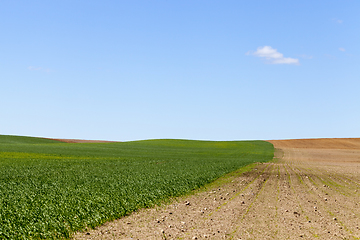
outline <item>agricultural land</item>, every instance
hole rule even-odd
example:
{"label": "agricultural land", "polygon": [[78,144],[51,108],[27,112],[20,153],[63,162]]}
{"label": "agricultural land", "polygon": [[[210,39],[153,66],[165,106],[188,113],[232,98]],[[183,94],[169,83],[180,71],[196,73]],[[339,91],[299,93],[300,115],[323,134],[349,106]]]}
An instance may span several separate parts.
{"label": "agricultural land", "polygon": [[[273,158],[274,148],[271,143],[262,141],[232,141],[228,142],[181,140],[151,140],[127,142],[108,142],[60,140],[15,136],[0,135],[0,239],[66,239],[74,237],[75,232],[82,231],[84,235],[94,237],[85,229],[91,229],[110,221],[124,217],[140,209],[155,209],[154,206],[165,206],[170,199],[188,194],[192,191],[212,182],[220,177],[250,164],[269,161]],[[119,230],[114,238],[126,237],[128,233]],[[97,235],[101,240],[103,236]],[[159,236],[154,234],[155,239]]]}
{"label": "agricultural land", "polygon": [[360,139],[303,139],[299,140],[286,140],[270,141],[275,147],[275,159],[270,162],[253,164],[233,172],[220,178],[190,195],[177,198],[171,203],[147,209],[143,209],[123,218],[107,223],[95,229],[80,232],[73,237],[77,239],[360,239]]}

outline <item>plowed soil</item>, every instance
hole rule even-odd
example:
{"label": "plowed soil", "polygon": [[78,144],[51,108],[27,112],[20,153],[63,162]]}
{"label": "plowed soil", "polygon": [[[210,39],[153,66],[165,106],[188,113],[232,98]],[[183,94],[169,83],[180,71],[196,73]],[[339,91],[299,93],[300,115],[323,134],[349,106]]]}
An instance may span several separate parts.
{"label": "plowed soil", "polygon": [[209,189],[197,192],[193,195],[177,199],[169,204],[150,209],[144,209],[131,215],[103,225],[94,230],[85,231],[75,235],[74,239],[360,239],[360,139],[303,139],[301,140],[284,140],[270,141],[276,148],[276,157],[273,162],[256,165],[250,172],[234,174],[224,179]]}

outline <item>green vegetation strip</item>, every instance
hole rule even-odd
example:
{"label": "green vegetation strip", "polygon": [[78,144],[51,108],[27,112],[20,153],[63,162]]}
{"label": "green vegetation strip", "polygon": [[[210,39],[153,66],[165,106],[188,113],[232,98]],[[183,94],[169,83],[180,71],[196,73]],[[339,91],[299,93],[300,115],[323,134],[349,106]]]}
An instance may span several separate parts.
{"label": "green vegetation strip", "polygon": [[0,239],[49,239],[70,238],[73,232],[89,227],[91,228],[126,215],[140,208],[149,207],[167,200],[172,197],[179,196],[205,185],[228,173],[255,162],[266,162],[273,158],[274,149],[271,143],[260,141],[225,141],[221,142],[211,141],[176,140],[152,140],[112,143],[63,143],[46,139],[0,135]]}

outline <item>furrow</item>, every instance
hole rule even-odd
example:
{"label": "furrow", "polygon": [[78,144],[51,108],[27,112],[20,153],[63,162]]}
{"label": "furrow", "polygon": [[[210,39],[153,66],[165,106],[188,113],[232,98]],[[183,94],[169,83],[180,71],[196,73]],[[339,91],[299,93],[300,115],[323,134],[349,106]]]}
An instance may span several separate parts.
{"label": "furrow", "polygon": [[[276,230],[269,226],[276,225],[272,222],[273,218],[269,218],[269,215],[275,216],[275,210],[276,201],[275,197],[271,203],[272,198],[268,196],[268,191],[265,192],[265,188],[267,191],[270,188],[276,189],[276,185],[272,182],[275,182],[274,177],[276,176],[273,173],[275,169],[274,164],[264,173],[264,177],[259,183],[257,191],[253,198],[247,207],[243,212],[238,218],[237,222],[237,226],[235,227],[230,235],[230,239],[232,239],[236,236],[237,237],[243,236],[242,237],[248,233],[254,234],[258,234],[257,229],[267,230],[270,235],[276,235]],[[256,228],[254,227],[256,224]]]}
{"label": "furrow", "polygon": [[[347,224],[339,219],[339,214],[334,214],[330,209],[328,205],[328,199],[323,197],[319,194],[314,193],[320,188],[316,187],[315,188],[311,186],[315,182],[310,180],[307,173],[303,173],[299,168],[295,168],[300,171],[299,175],[306,176],[303,180],[304,185],[308,186],[309,191],[307,191],[310,195],[308,196],[311,201],[307,201],[313,204],[314,210],[310,208],[310,212],[312,210],[318,214],[317,220],[323,227],[319,230],[325,234],[333,234],[337,236],[354,237],[353,230],[350,229],[354,227],[352,227]],[[343,206],[339,206],[339,204],[335,203],[337,209]],[[327,217],[324,217],[323,212],[326,212]],[[342,209],[347,212],[351,209]],[[297,174],[295,169],[291,169]],[[338,213],[339,211],[334,210]],[[342,231],[345,230],[346,232]],[[329,195],[324,195],[327,196]]]}
{"label": "furrow", "polygon": [[221,208],[225,207],[228,203],[232,201],[236,198],[238,197],[254,183],[266,170],[270,165],[266,165],[266,167],[251,181],[244,186],[241,187],[243,188],[239,191],[227,201],[226,201],[218,207],[216,208],[214,212],[212,212],[207,216],[211,217],[214,213],[219,211]]}
{"label": "furrow", "polygon": [[[287,169],[293,170],[292,169],[289,164],[285,164],[284,167],[289,179],[290,186],[292,190],[295,197],[295,201],[297,205],[298,205],[301,212],[301,214],[297,212],[297,215],[301,215],[306,220],[302,221],[298,221],[299,227],[302,231],[308,231],[310,235],[308,235],[303,232],[298,236],[302,237],[306,236],[307,237],[315,237],[319,236],[314,232],[314,230],[310,224],[312,219],[314,219],[314,217],[309,217],[309,215],[302,203],[299,201],[302,200],[305,205],[307,196],[304,196],[304,194],[299,195],[295,187],[297,188],[301,185],[304,187],[302,180],[300,181],[298,177],[293,174],[289,174],[291,173]],[[301,184],[296,184],[293,182],[297,181]],[[307,190],[306,188],[305,191]]]}

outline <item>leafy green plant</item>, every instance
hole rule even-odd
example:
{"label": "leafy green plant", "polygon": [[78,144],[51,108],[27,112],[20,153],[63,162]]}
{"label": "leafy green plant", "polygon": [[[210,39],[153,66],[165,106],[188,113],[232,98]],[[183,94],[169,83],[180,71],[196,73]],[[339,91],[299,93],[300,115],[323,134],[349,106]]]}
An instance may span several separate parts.
{"label": "leafy green plant", "polygon": [[271,143],[260,141],[230,141],[226,142],[181,140],[152,140],[112,143],[64,143],[36,138],[5,136],[0,136],[0,239],[48,239],[69,238],[73,232],[89,227],[94,227],[108,221],[122,217],[140,208],[150,207],[172,197],[182,195],[213,181],[223,175],[251,163],[268,161],[272,159],[274,150]]}

